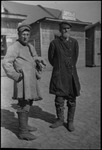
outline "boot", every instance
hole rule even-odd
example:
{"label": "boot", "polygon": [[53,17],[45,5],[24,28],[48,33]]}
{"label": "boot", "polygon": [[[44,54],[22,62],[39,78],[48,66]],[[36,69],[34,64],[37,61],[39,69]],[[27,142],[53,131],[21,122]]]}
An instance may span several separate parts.
{"label": "boot", "polygon": [[74,120],[75,110],[75,106],[70,106],[68,109],[67,123],[67,129],[71,132],[75,130],[73,122]]}
{"label": "boot", "polygon": [[56,109],[57,117],[58,117],[56,122],[49,127],[51,128],[56,128],[60,126],[63,126],[64,120],[64,107],[56,107]]}
{"label": "boot", "polygon": [[28,123],[29,113],[27,113],[26,122],[27,120],[28,131],[30,132],[37,131],[37,128],[35,127],[29,126]]}
{"label": "boot", "polygon": [[23,140],[29,140],[27,141],[31,140],[35,140],[36,138],[36,136],[35,136],[28,131],[27,120],[27,112],[17,112],[18,116],[19,124],[19,133],[18,137]]}

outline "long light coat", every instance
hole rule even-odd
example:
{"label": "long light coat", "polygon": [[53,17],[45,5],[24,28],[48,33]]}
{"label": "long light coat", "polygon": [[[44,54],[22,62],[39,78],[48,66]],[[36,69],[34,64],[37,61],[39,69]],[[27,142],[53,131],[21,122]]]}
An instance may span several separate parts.
{"label": "long light coat", "polygon": [[[76,64],[78,56],[79,50],[78,44],[77,40],[70,37],[68,41],[65,40],[61,37],[57,37],[57,38],[53,40],[50,44],[48,52],[48,58],[50,63],[53,67],[52,73],[49,90],[50,93],[53,94],[60,96],[69,96],[70,94],[75,96],[79,96],[80,94],[80,86],[79,79],[76,68]],[[73,84],[74,82],[74,86]],[[74,91],[73,89],[74,87]]]}
{"label": "long light coat", "polygon": [[[37,54],[35,49],[30,43],[29,45],[33,55],[33,57],[32,58],[31,54],[29,50],[29,47],[27,46],[22,45],[19,41],[17,41],[8,48],[6,56],[4,57],[3,66],[4,69],[8,77],[14,80],[14,92],[17,99],[22,99],[22,98],[27,100],[30,99],[36,100],[40,98],[38,97],[41,97],[40,90],[38,86],[38,82],[36,78],[36,72],[35,65],[36,67],[35,59],[37,56]],[[20,74],[20,71],[22,71],[24,76],[23,80],[22,80],[19,82],[17,82],[19,78]]]}

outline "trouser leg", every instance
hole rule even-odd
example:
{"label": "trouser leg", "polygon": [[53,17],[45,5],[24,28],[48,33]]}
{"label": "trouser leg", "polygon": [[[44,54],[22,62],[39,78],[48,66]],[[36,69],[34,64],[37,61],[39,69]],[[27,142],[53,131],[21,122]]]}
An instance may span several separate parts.
{"label": "trouser leg", "polygon": [[55,101],[56,114],[58,119],[62,121],[64,121],[64,101],[65,101],[63,97],[60,97],[56,96]]}
{"label": "trouser leg", "polygon": [[57,121],[49,127],[53,128],[56,128],[63,125],[64,121],[64,101],[65,101],[64,97],[62,97],[56,96],[55,99],[55,107],[56,109]]}
{"label": "trouser leg", "polygon": [[[27,121],[28,131],[33,132],[33,131],[37,131],[37,128],[33,126],[33,127],[28,124],[29,114],[30,110],[29,108],[29,112],[27,114]],[[30,109],[33,103],[33,100],[29,100],[29,101]]]}
{"label": "trouser leg", "polygon": [[67,104],[68,108],[67,121],[67,127],[69,131],[74,131],[75,127],[74,129],[74,120],[76,105],[76,99],[77,98],[73,97],[69,99],[68,98]]}
{"label": "trouser leg", "polygon": [[34,140],[37,138],[35,136],[30,133],[29,134],[28,125],[28,114],[30,109],[30,105],[28,101],[24,100],[21,100],[20,102],[19,100],[17,114],[18,114],[19,128],[19,132],[18,137],[23,140],[23,139],[26,140]]}

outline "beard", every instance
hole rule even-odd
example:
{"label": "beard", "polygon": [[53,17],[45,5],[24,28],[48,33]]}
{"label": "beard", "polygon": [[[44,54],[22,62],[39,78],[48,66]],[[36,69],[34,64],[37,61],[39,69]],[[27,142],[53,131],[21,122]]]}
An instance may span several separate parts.
{"label": "beard", "polygon": [[66,32],[67,33],[63,33],[63,37],[65,38],[69,38],[70,34]]}

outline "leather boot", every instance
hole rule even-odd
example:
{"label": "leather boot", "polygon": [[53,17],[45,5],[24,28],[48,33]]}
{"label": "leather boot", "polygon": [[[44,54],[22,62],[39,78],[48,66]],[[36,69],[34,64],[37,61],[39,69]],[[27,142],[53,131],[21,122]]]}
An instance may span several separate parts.
{"label": "leather boot", "polygon": [[19,132],[18,137],[23,140],[29,140],[27,141],[31,140],[35,140],[36,138],[36,136],[35,136],[28,131],[27,120],[27,112],[17,112],[18,116],[19,126]]}
{"label": "leather boot", "polygon": [[28,111],[26,118],[28,130],[30,132],[37,131],[37,128],[35,127],[33,127],[29,125],[28,124],[29,113]]}
{"label": "leather boot", "polygon": [[51,128],[56,128],[60,126],[63,126],[64,120],[64,107],[56,107],[56,109],[57,117],[58,117],[56,122],[49,127]]}
{"label": "leather boot", "polygon": [[73,122],[74,120],[75,110],[75,106],[70,106],[68,109],[67,122],[67,129],[71,132],[75,130]]}

